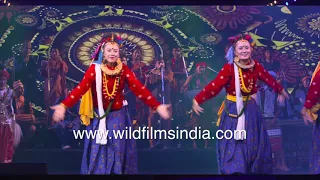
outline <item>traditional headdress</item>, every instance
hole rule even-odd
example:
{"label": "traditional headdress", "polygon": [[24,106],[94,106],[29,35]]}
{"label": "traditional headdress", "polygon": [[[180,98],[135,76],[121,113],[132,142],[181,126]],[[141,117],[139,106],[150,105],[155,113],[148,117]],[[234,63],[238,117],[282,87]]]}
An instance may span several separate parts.
{"label": "traditional headdress", "polygon": [[103,58],[103,54],[104,46],[108,43],[114,43],[118,44],[120,48],[121,48],[123,44],[122,45],[123,41],[122,39],[119,35],[115,35],[113,32],[111,35],[107,35],[107,37],[103,38],[103,39],[100,44],[96,49],[93,55],[92,54],[93,61],[99,61],[97,62],[94,63],[99,63],[100,61],[100,65],[101,63]]}
{"label": "traditional headdress", "polygon": [[239,42],[248,42],[252,45],[250,46],[254,46],[254,44],[253,40],[249,34],[242,34],[237,36],[231,37],[229,37],[228,40],[230,44],[229,50],[227,51],[226,58],[227,59],[229,64],[232,64],[234,60],[234,49],[235,45]]}
{"label": "traditional headdress", "polygon": [[10,75],[8,71],[5,69],[1,70],[0,71],[0,77],[5,77],[8,81],[10,79]]}
{"label": "traditional headdress", "polygon": [[204,62],[198,62],[196,65],[196,67],[202,66],[206,67],[208,65]]}

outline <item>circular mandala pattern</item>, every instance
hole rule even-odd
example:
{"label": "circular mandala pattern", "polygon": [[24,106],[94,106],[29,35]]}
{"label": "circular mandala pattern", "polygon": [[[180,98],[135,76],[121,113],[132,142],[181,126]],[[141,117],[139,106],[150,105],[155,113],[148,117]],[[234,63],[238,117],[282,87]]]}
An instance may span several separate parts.
{"label": "circular mandala pattern", "polygon": [[43,9],[40,12],[40,17],[43,17],[45,19],[49,19],[51,20],[63,18],[63,13],[59,12],[61,11],[55,8],[49,7],[47,7]]}
{"label": "circular mandala pattern", "polygon": [[207,59],[213,57],[214,53],[213,49],[209,47],[200,47],[194,50],[189,53],[189,56],[196,59]]}
{"label": "circular mandala pattern", "polygon": [[188,9],[197,13],[206,19],[212,24],[219,30],[223,30],[228,27],[232,29],[237,29],[239,25],[246,25],[250,22],[254,22],[254,16],[257,15],[261,14],[261,12],[258,7],[252,6],[187,6],[184,8]]}
{"label": "circular mandala pattern", "polygon": [[138,46],[142,51],[142,59],[146,64],[150,64],[155,59],[163,55],[166,59],[169,54],[164,54],[164,52],[170,52],[168,44],[177,46],[175,37],[165,31],[160,27],[147,21],[123,15],[121,16],[116,16],[92,17],[78,21],[68,26],[56,35],[48,51],[53,47],[61,49],[62,58],[68,62],[69,66],[73,66],[75,68],[70,68],[70,75],[69,80],[73,81],[78,80],[79,72],[84,72],[91,62],[91,56],[106,32],[114,32],[120,34],[123,40],[124,50],[130,62],[132,53]]}
{"label": "circular mandala pattern", "polygon": [[319,56],[319,52],[306,48],[300,47],[295,47],[297,48],[293,49],[292,55],[294,59],[297,59],[301,61],[300,65],[310,66],[310,65],[314,66],[317,65],[313,62],[318,59],[316,58]]}
{"label": "circular mandala pattern", "polygon": [[17,44],[13,46],[12,47],[11,49],[14,54],[18,56],[21,55],[22,51],[23,53],[23,44]]}
{"label": "circular mandala pattern", "polygon": [[178,23],[186,21],[189,17],[188,13],[184,11],[180,10],[173,10],[173,12],[168,14],[168,21],[171,25],[172,24]]}
{"label": "circular mandala pattern", "polygon": [[209,33],[211,34],[206,34],[200,37],[200,41],[208,45],[214,45],[220,43],[222,39],[222,36],[216,33]]}
{"label": "circular mandala pattern", "polygon": [[150,37],[149,39],[145,36],[137,32],[121,29],[113,28],[115,29],[101,28],[103,29],[98,29],[90,31],[84,34],[77,39],[70,49],[69,55],[69,59],[76,59],[80,60],[81,64],[87,67],[90,65],[92,58],[91,58],[94,53],[105,33],[111,32],[115,32],[120,35],[123,40],[123,48],[127,55],[131,55],[135,48],[140,48],[142,51],[142,56],[143,56],[142,60],[147,63],[151,62],[157,57],[159,57],[162,52],[161,47],[155,42],[152,43],[153,40]]}
{"label": "circular mandala pattern", "polygon": [[38,19],[34,16],[30,14],[23,14],[18,16],[17,16],[15,20],[18,23],[22,25],[31,27],[36,25],[38,23]]}
{"label": "circular mandala pattern", "polygon": [[[285,80],[286,81],[290,83],[296,83],[297,79],[297,78],[301,77],[302,68],[301,67],[298,62],[293,59],[289,58],[288,54],[282,54],[280,51],[276,50],[271,50],[271,52],[270,53],[273,60],[273,61],[277,61],[280,62],[280,72],[277,73],[281,73]],[[265,49],[266,51],[265,47],[258,47],[253,51],[252,56],[252,58],[259,61],[263,59],[264,59],[265,55],[264,56]]]}
{"label": "circular mandala pattern", "polygon": [[310,35],[311,38],[314,34],[315,35],[319,38],[320,38],[320,13],[312,13],[314,14],[310,14],[298,19],[298,22],[295,23],[298,25],[298,29],[302,30],[305,33],[311,34]]}
{"label": "circular mandala pattern", "polygon": [[292,58],[299,61],[300,65],[302,66],[309,67],[313,67],[317,65],[318,59],[320,55],[319,51],[315,50],[318,49],[317,44],[315,41],[313,41],[309,43],[296,43],[285,48],[282,52],[284,54],[285,54],[289,53]]}

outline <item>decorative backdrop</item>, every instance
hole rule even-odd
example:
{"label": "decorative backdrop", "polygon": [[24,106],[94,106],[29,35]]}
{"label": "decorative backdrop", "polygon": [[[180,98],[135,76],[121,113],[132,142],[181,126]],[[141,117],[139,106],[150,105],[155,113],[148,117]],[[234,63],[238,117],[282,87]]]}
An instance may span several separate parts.
{"label": "decorative backdrop", "polygon": [[[274,60],[280,62],[281,67],[280,72],[284,77],[289,86],[300,82],[302,77],[313,71],[319,59],[320,39],[320,15],[317,7],[303,6],[288,7],[284,6],[187,6],[115,6],[110,5],[102,6],[92,5],[94,6],[36,6],[0,7],[0,22],[2,26],[0,30],[0,59],[6,64],[7,68],[12,68],[13,55],[19,55],[22,51],[22,43],[25,38],[32,39],[32,56],[36,58],[38,67],[41,61],[47,59],[51,48],[59,48],[63,58],[69,65],[68,81],[76,83],[81,79],[83,73],[91,62],[91,55],[104,33],[109,32],[119,33],[124,40],[125,49],[129,60],[135,48],[140,47],[143,52],[143,61],[148,64],[161,56],[168,60],[171,56],[172,47],[180,47],[186,59],[192,62],[188,70],[191,71],[194,63],[198,61],[206,61],[212,69],[218,71],[225,62],[224,57],[225,48],[227,44],[227,38],[242,32],[249,32],[258,46],[254,49],[253,58],[260,60],[263,58],[265,48],[271,49],[271,54]],[[33,102],[36,109],[42,111],[41,107],[43,102],[39,98]],[[43,78],[39,75],[37,79],[38,91],[42,92]]]}

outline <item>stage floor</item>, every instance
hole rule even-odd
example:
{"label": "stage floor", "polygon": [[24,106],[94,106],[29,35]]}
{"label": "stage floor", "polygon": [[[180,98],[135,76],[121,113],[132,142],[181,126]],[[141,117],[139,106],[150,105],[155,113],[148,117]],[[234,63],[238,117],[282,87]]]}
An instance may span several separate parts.
{"label": "stage floor", "polygon": [[[139,160],[138,162],[140,174],[216,174],[218,173],[216,161],[215,149],[165,149],[167,150],[157,149],[150,150],[146,149],[147,150],[138,150],[138,156]],[[77,149],[68,149],[64,150],[60,149],[30,149],[26,150],[18,150],[15,155],[14,160],[15,163],[47,163],[49,174],[79,174],[81,159],[83,150]],[[292,168],[292,170],[288,172],[275,171],[274,174],[307,174],[307,167],[303,167],[299,168]]]}

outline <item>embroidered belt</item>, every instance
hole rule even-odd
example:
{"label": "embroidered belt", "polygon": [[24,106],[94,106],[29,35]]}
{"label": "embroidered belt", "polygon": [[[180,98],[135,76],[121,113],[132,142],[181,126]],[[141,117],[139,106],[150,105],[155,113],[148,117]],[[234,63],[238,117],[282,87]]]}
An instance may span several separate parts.
{"label": "embroidered belt", "polygon": [[[235,96],[228,94],[226,97],[226,99],[232,101],[232,102],[236,102],[236,96]],[[250,100],[251,100],[251,96],[243,96],[243,101]]]}
{"label": "embroidered belt", "polygon": [[[239,115],[231,114],[229,113],[227,109],[225,109],[225,105],[225,101],[223,101],[218,112],[218,120],[216,124],[218,126],[219,126],[221,118],[222,113],[224,109],[226,110],[227,114],[232,117],[236,118],[240,117],[242,113],[243,113],[246,106],[246,102],[247,104],[248,100],[251,100],[252,99],[250,95],[248,96],[243,96],[243,101],[245,101],[244,107],[241,111]],[[235,96],[228,94],[226,97],[226,99],[232,101],[232,102],[236,102],[236,96]]]}

